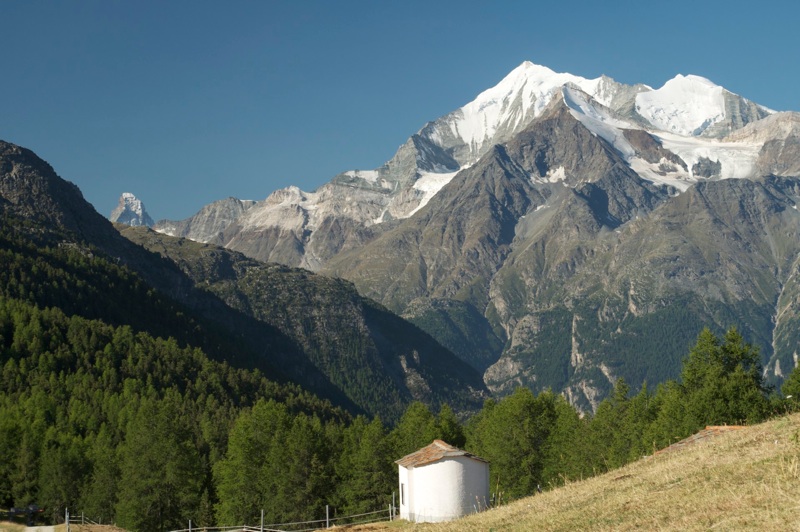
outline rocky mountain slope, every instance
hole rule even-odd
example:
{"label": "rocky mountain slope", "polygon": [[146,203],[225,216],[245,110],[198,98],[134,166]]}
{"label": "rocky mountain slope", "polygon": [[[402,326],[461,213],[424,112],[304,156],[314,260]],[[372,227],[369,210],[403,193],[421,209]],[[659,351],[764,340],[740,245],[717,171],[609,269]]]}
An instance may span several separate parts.
{"label": "rocky mountain slope", "polygon": [[[97,213],[83,198],[77,187],[59,178],[51,167],[29,150],[0,141],[0,248],[20,251],[28,258],[3,265],[4,277],[38,306],[57,306],[67,313],[105,321],[114,326],[127,325],[161,338],[171,337],[186,345],[202,348],[206,353],[233,366],[259,370],[273,380],[293,382],[356,413],[367,412],[393,422],[412,400],[421,400],[434,409],[447,402],[460,412],[478,409],[487,395],[480,374],[416,327],[361,296],[350,283],[325,278],[306,271],[266,265],[230,251],[154,233],[144,227],[114,226]],[[54,270],[65,270],[67,279],[54,280],[47,276]],[[72,252],[91,264],[84,265],[58,251]]]}
{"label": "rocky mountain slope", "polygon": [[[315,369],[323,374],[355,404],[364,410],[390,420],[398,418],[407,404],[416,399],[432,405],[451,404],[457,411],[474,410],[488,394],[478,372],[456,357],[419,329],[372,301],[359,295],[351,283],[314,274],[305,270],[260,262],[217,246],[171,237],[138,227],[128,227],[121,230],[124,236],[175,263],[189,278],[232,308],[269,325],[281,332],[309,358]],[[304,383],[310,375],[293,375],[298,383]]]}
{"label": "rocky mountain slope", "polygon": [[736,325],[761,347],[769,378],[777,381],[797,363],[798,247],[797,178],[800,174],[800,120],[797,113],[776,113],[699,77],[678,75],[660,88],[620,84],[606,77],[590,80],[525,63],[469,104],[422,127],[383,168],[346,172],[311,194],[289,187],[251,206],[210,241],[262,260],[276,261],[351,280],[362,294],[375,299],[425,329],[484,374],[491,389],[503,393],[518,385],[561,390],[576,404],[591,410],[619,375],[635,385],[675,376],[681,355],[704,324],[721,329]]}

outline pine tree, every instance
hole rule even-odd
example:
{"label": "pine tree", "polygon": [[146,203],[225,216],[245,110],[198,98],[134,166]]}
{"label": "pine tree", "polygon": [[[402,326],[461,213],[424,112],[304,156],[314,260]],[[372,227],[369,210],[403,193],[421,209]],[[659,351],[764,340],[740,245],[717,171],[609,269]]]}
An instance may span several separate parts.
{"label": "pine tree", "polygon": [[791,409],[796,410],[800,405],[800,365],[797,365],[792,371],[785,380],[781,388],[784,397],[786,398],[787,404]]}
{"label": "pine tree", "polygon": [[443,404],[437,417],[436,422],[436,426],[439,433],[439,438],[453,446],[460,448],[464,447],[466,443],[466,437],[463,427],[448,404]]}
{"label": "pine tree", "polygon": [[284,405],[271,401],[259,401],[251,410],[242,412],[236,420],[230,434],[225,458],[216,464],[214,473],[219,501],[217,508],[217,520],[220,525],[239,525],[252,522],[267,505],[268,484],[272,480],[264,474],[273,448],[285,439],[285,434],[289,427],[291,419]]}
{"label": "pine tree", "polygon": [[396,487],[396,467],[391,459],[391,450],[387,432],[380,420],[376,418],[370,423],[363,417],[359,416],[350,426],[344,429],[342,448],[336,466],[337,475],[339,480],[337,486],[338,514],[347,515],[359,514],[384,508],[391,500],[391,493]]}
{"label": "pine tree", "polygon": [[76,488],[82,486],[82,481],[88,473],[89,463],[86,457],[83,443],[79,438],[62,435],[55,440],[47,442],[43,447],[40,459],[39,482],[38,498],[37,503],[43,508],[47,509],[49,519],[54,522],[64,515],[65,508],[75,508],[81,494]]}
{"label": "pine tree", "polygon": [[627,462],[630,445],[630,441],[625,424],[629,403],[629,387],[623,378],[619,378],[616,382],[611,396],[601,402],[590,424],[590,431],[592,438],[595,459],[594,464],[597,469],[603,471],[615,468]]}
{"label": "pine tree", "polygon": [[438,439],[442,436],[435,417],[424,403],[416,401],[409,405],[390,435],[394,456],[398,459],[419,449],[430,444],[433,440]]}
{"label": "pine tree", "polygon": [[531,391],[525,388],[518,388],[512,395],[495,404],[489,403],[485,406],[475,424],[471,425],[468,449],[490,462],[490,481],[492,486],[499,486],[506,496],[512,498],[533,494],[544,480],[545,461],[548,454],[547,441],[556,419],[555,403],[546,397],[534,397]]}
{"label": "pine tree", "polygon": [[627,461],[634,461],[653,452],[652,444],[646,436],[648,429],[655,419],[658,413],[658,404],[650,393],[645,382],[639,393],[629,400],[624,423],[628,452]]}
{"label": "pine tree", "polygon": [[180,527],[195,514],[201,493],[201,485],[204,474],[199,454],[195,446],[188,421],[181,409],[181,398],[175,393],[168,393],[163,400],[145,399],[127,429],[127,436],[121,451],[121,473],[119,495],[117,506],[117,518],[120,525],[135,532],[163,531]]}
{"label": "pine tree", "polygon": [[333,494],[333,462],[323,426],[318,418],[299,414],[293,419],[284,439],[280,439],[272,446],[270,455],[260,474],[267,480],[268,490],[264,494],[267,500],[265,506],[265,516],[271,522],[299,521],[315,519],[324,514],[328,496]]}
{"label": "pine tree", "polygon": [[85,513],[95,519],[105,523],[112,522],[115,515],[115,508],[117,501],[118,482],[120,474],[116,449],[107,428],[103,426],[95,438],[89,452],[90,459],[92,464],[91,473],[81,501],[81,507]]}
{"label": "pine tree", "polygon": [[8,508],[14,506],[13,487],[12,477],[16,469],[17,456],[22,438],[22,431],[17,417],[18,413],[17,407],[0,398],[0,506]]}
{"label": "pine tree", "polygon": [[539,395],[544,399],[552,403],[555,414],[554,423],[547,437],[542,473],[542,486],[550,486],[563,484],[566,480],[586,478],[592,475],[592,450],[589,442],[587,421],[579,415],[576,409],[569,404],[563,396],[547,391]]}
{"label": "pine tree", "polygon": [[733,326],[721,341],[706,328],[701,332],[697,343],[691,350],[681,373],[682,387],[684,392],[687,424],[693,431],[711,424],[733,424],[757,422],[763,420],[768,410],[766,395],[769,389],[763,383],[758,349],[747,343]]}

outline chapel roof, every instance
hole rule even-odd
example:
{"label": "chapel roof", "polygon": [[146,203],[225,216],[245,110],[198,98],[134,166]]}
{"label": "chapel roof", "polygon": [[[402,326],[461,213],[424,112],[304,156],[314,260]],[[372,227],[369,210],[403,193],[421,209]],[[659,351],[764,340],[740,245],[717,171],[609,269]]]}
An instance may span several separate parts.
{"label": "chapel roof", "polygon": [[432,463],[448,457],[453,457],[462,456],[488,463],[488,461],[477,456],[448,444],[442,440],[436,439],[429,445],[418,450],[395,461],[399,465],[407,468],[416,467]]}

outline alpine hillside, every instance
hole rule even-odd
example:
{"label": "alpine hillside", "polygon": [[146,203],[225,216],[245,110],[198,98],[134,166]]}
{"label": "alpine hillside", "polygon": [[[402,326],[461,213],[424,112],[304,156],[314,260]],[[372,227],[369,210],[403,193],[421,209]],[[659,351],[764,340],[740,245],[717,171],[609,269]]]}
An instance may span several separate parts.
{"label": "alpine hillside", "polygon": [[354,413],[367,413],[394,422],[411,402],[418,399],[436,409],[446,402],[459,412],[476,411],[487,394],[479,373],[415,326],[398,317],[379,304],[360,296],[350,282],[330,279],[302,270],[260,263],[238,253],[155,233],[144,227],[114,226],[89,205],[76,186],[60,178],[52,168],[28,149],[0,141],[0,239],[3,297],[23,300],[40,308],[56,308],[68,317],[76,316],[174,341],[189,349],[199,349],[217,362],[265,374],[270,380],[299,387]]}
{"label": "alpine hillside", "polygon": [[480,372],[491,390],[503,394],[520,385],[563,392],[575,405],[592,410],[620,375],[634,385],[660,382],[677,374],[683,352],[704,325],[720,331],[734,324],[761,349],[767,378],[779,382],[797,363],[800,249],[800,215],[796,207],[800,187],[800,114],[772,111],[695,75],[678,75],[659,88],[621,84],[605,76],[591,80],[525,62],[472,102],[423,126],[380,169],[345,171],[312,193],[289,186],[258,202],[219,201],[184,222],[158,222],[155,230],[237,250],[255,259],[297,266],[352,281],[361,294],[376,300],[420,326]]}

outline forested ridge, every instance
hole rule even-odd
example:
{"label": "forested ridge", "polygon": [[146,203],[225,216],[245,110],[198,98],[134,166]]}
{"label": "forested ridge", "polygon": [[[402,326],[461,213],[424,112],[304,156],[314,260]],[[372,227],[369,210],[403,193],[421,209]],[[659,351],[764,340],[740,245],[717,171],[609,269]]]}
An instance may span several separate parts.
{"label": "forested ridge", "polygon": [[[460,413],[477,411],[488,393],[479,373],[417,327],[393,314],[381,305],[360,295],[350,282],[314,274],[306,270],[260,262],[224,248],[160,234],[143,227],[118,226],[123,237],[168,260],[196,284],[198,290],[212,295],[232,309],[271,328],[289,342],[345,396],[362,411],[395,423],[411,400],[418,399],[435,408],[446,402]],[[303,375],[303,384],[311,380],[308,375]]]}
{"label": "forested ridge", "polygon": [[61,179],[49,165],[27,149],[0,140],[0,249],[9,250],[8,297],[21,297],[41,307],[56,306],[69,315],[76,314],[116,326],[129,325],[137,332],[146,332],[155,337],[175,338],[180,346],[200,347],[210,358],[241,368],[257,369],[274,381],[294,384],[355,414],[366,413],[395,422],[409,403],[419,399],[436,410],[446,401],[460,412],[477,411],[488,393],[479,374],[424,332],[357,293],[351,283],[314,275],[307,271],[267,265],[217,247],[160,235],[155,243],[161,249],[152,251],[149,246],[155,232],[140,239],[129,239],[87,203],[76,186]]}

